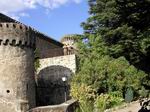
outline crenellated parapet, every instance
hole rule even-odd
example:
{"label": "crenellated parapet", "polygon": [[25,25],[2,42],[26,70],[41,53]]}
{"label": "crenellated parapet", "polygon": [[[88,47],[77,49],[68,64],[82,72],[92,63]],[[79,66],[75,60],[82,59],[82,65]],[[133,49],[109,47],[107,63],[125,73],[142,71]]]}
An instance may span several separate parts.
{"label": "crenellated parapet", "polygon": [[32,30],[31,28],[19,23],[0,23],[0,45],[7,45],[16,46],[25,47],[29,47],[33,48],[35,44],[35,34]]}
{"label": "crenellated parapet", "polygon": [[61,43],[62,42],[64,46],[63,47],[64,51],[64,55],[66,55],[75,54],[77,49],[77,44],[78,40],[82,37],[82,35],[76,34],[69,34],[71,35],[66,35],[61,39]]}
{"label": "crenellated parapet", "polygon": [[65,35],[61,40],[62,43],[67,41],[71,41],[75,42],[81,37],[83,36],[79,34],[67,34],[69,35]]}

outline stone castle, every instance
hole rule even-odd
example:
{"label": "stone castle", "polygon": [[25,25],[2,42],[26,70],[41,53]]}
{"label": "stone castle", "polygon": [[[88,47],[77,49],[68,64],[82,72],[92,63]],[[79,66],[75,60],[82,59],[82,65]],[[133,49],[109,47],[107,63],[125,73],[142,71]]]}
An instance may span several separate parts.
{"label": "stone castle", "polygon": [[[64,99],[64,91],[67,95],[67,99],[70,99],[69,94],[69,89],[68,82],[72,75],[76,70],[76,66],[75,45],[76,39],[71,37],[73,35],[68,35],[62,38],[61,42],[59,42],[30,27],[19,22],[5,15],[0,13],[0,112],[28,112],[26,111],[33,112],[66,112],[64,111],[72,112],[74,107],[73,106],[75,102],[70,100],[68,103],[63,105]],[[36,73],[34,68],[35,58],[35,50],[37,50],[39,65]],[[61,80],[62,76],[67,78],[67,82],[65,83]]]}

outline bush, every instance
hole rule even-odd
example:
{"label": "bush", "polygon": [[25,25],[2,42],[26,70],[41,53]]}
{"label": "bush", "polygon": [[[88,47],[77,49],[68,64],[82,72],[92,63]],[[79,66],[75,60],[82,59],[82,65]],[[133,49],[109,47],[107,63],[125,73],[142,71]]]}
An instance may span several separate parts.
{"label": "bush", "polygon": [[105,56],[100,59],[93,59],[91,60],[85,59],[84,63],[79,72],[73,77],[72,82],[82,84],[86,84],[87,86],[91,86],[96,92],[98,94],[111,92],[115,91],[119,91],[125,95],[127,88],[131,87],[133,90],[135,96],[133,97],[137,97],[140,96],[141,92],[138,91],[143,90],[144,90],[143,81],[144,83],[143,79],[148,75],[142,71],[138,70],[133,66],[132,66],[128,63],[124,57],[121,57],[117,59],[114,59],[107,56]]}
{"label": "bush", "polygon": [[94,101],[96,97],[95,90],[91,88],[91,87],[84,84],[80,84],[82,85],[76,83],[72,83],[71,90],[71,96],[79,101],[80,107],[81,108],[77,109],[77,112],[92,112],[94,109]]}
{"label": "bush", "polygon": [[127,92],[128,88],[132,88],[133,92],[133,99],[135,99],[142,95],[146,90],[143,85],[147,85],[148,83],[147,78],[145,77],[149,76],[144,72],[136,68],[127,61],[125,57],[120,57],[116,59],[111,57],[106,53],[109,52],[108,48],[104,46],[104,44],[100,38],[89,35],[91,36],[87,37],[88,41],[87,43],[82,43],[84,42],[80,41],[78,46],[79,48],[78,56],[79,62],[79,68],[76,75],[74,75],[72,80],[71,87],[71,95],[78,100],[79,100],[81,109],[84,109],[80,111],[83,112],[92,112],[94,108],[94,106],[102,110],[116,106],[122,103],[123,100]]}
{"label": "bush", "polygon": [[130,65],[127,60],[123,57],[117,58],[119,59],[114,59],[108,56],[103,56],[99,59],[95,58],[89,59],[88,58],[83,60],[82,66],[77,74],[73,76],[72,82],[71,85],[71,96],[76,99],[79,100],[80,106],[80,111],[83,112],[91,112],[94,110],[94,106],[102,111],[107,108],[110,108],[119,105],[123,102],[124,97],[128,88],[132,88],[133,92],[133,97],[134,99],[140,96],[145,92],[142,91],[146,91],[143,85],[144,80],[147,75],[142,71],[138,70],[133,66]]}
{"label": "bush", "polygon": [[116,91],[117,92],[112,92],[108,94],[102,94],[98,96],[95,102],[95,107],[101,112],[102,112],[106,109],[111,108],[115,106],[121,105],[123,103],[124,99],[122,97],[121,93]]}

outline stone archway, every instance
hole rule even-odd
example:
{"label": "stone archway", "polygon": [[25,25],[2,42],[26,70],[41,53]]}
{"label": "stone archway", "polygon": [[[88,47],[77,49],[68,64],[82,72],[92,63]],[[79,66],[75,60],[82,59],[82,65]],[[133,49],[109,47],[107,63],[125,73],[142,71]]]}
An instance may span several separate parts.
{"label": "stone archway", "polygon": [[[74,73],[68,68],[63,66],[57,65],[51,65],[53,66],[49,66],[45,68],[41,69],[37,77],[37,106],[55,105],[58,104],[63,103],[65,100],[64,92],[67,91],[67,96],[68,96],[67,98],[69,99],[69,86],[68,84],[72,74]],[[63,80],[62,82],[62,77],[66,76],[68,80],[66,84],[64,84]]]}

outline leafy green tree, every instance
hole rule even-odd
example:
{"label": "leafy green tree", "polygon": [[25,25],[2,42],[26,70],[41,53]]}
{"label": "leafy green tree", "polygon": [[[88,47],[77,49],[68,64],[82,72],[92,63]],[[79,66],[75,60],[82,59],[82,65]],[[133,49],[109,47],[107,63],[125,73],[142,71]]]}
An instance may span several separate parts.
{"label": "leafy green tree", "polygon": [[[80,42],[78,47],[80,48],[78,54],[80,61],[80,68],[77,74],[73,76],[72,82],[71,85],[71,96],[79,101],[80,107],[80,111],[77,112],[91,112],[95,109],[102,111],[108,108],[114,107],[114,106],[122,104],[123,100],[124,97],[122,95],[126,96],[125,95],[126,92],[129,87],[133,88],[134,96],[134,98],[140,96],[138,95],[143,95],[143,89],[145,89],[143,85],[143,79],[144,81],[147,75],[142,71],[138,70],[133,66],[129,64],[127,60],[123,57],[121,57],[117,59],[112,58],[107,55],[105,55],[105,48],[102,43],[97,44],[95,45],[94,39],[97,43],[98,41],[100,42],[99,38],[93,38],[93,36],[91,36],[87,39],[89,39],[87,43]],[[121,94],[118,96],[114,96],[114,93]]]}
{"label": "leafy green tree", "polygon": [[125,58],[121,57],[117,59],[110,58],[109,56],[102,56],[99,60],[97,59],[93,59],[91,60],[87,58],[88,59],[85,59],[79,72],[74,77],[72,81],[73,82],[79,84],[86,84],[87,86],[91,86],[95,91],[96,89],[96,93],[100,95],[102,93],[107,93],[115,91],[119,91],[124,94],[129,87],[132,87],[135,95],[134,97],[138,97],[140,95],[140,91],[144,88],[143,83],[143,79],[144,81],[147,75],[143,72],[138,70],[133,66],[131,66]]}
{"label": "leafy green tree", "polygon": [[102,40],[108,48],[109,52],[108,51],[108,55],[112,56],[115,58],[122,56],[124,56],[130,63],[139,68],[149,73],[150,69],[150,65],[149,67],[150,61],[149,62],[150,54],[150,7],[150,1],[148,0],[89,0],[89,12],[91,16],[88,18],[86,22],[82,23],[82,25],[84,29],[86,34],[90,34],[101,35]]}
{"label": "leafy green tree", "polygon": [[[110,92],[115,91],[119,91],[125,94],[126,90],[129,86],[130,87],[134,88],[135,94],[135,95],[139,96],[140,92],[145,84],[147,83],[147,74],[142,71],[137,69],[127,61],[124,57],[120,57],[116,59],[107,55],[109,50],[108,49],[108,48],[102,40],[101,36],[98,36],[91,34],[90,35],[86,37],[87,41],[82,41],[86,38],[81,38],[80,42],[79,40],[78,42],[78,46],[79,52],[78,50],[79,64],[79,69],[77,75],[73,78],[73,82],[82,83],[86,84],[96,90],[98,94]],[[115,79],[115,83],[114,81]]]}

